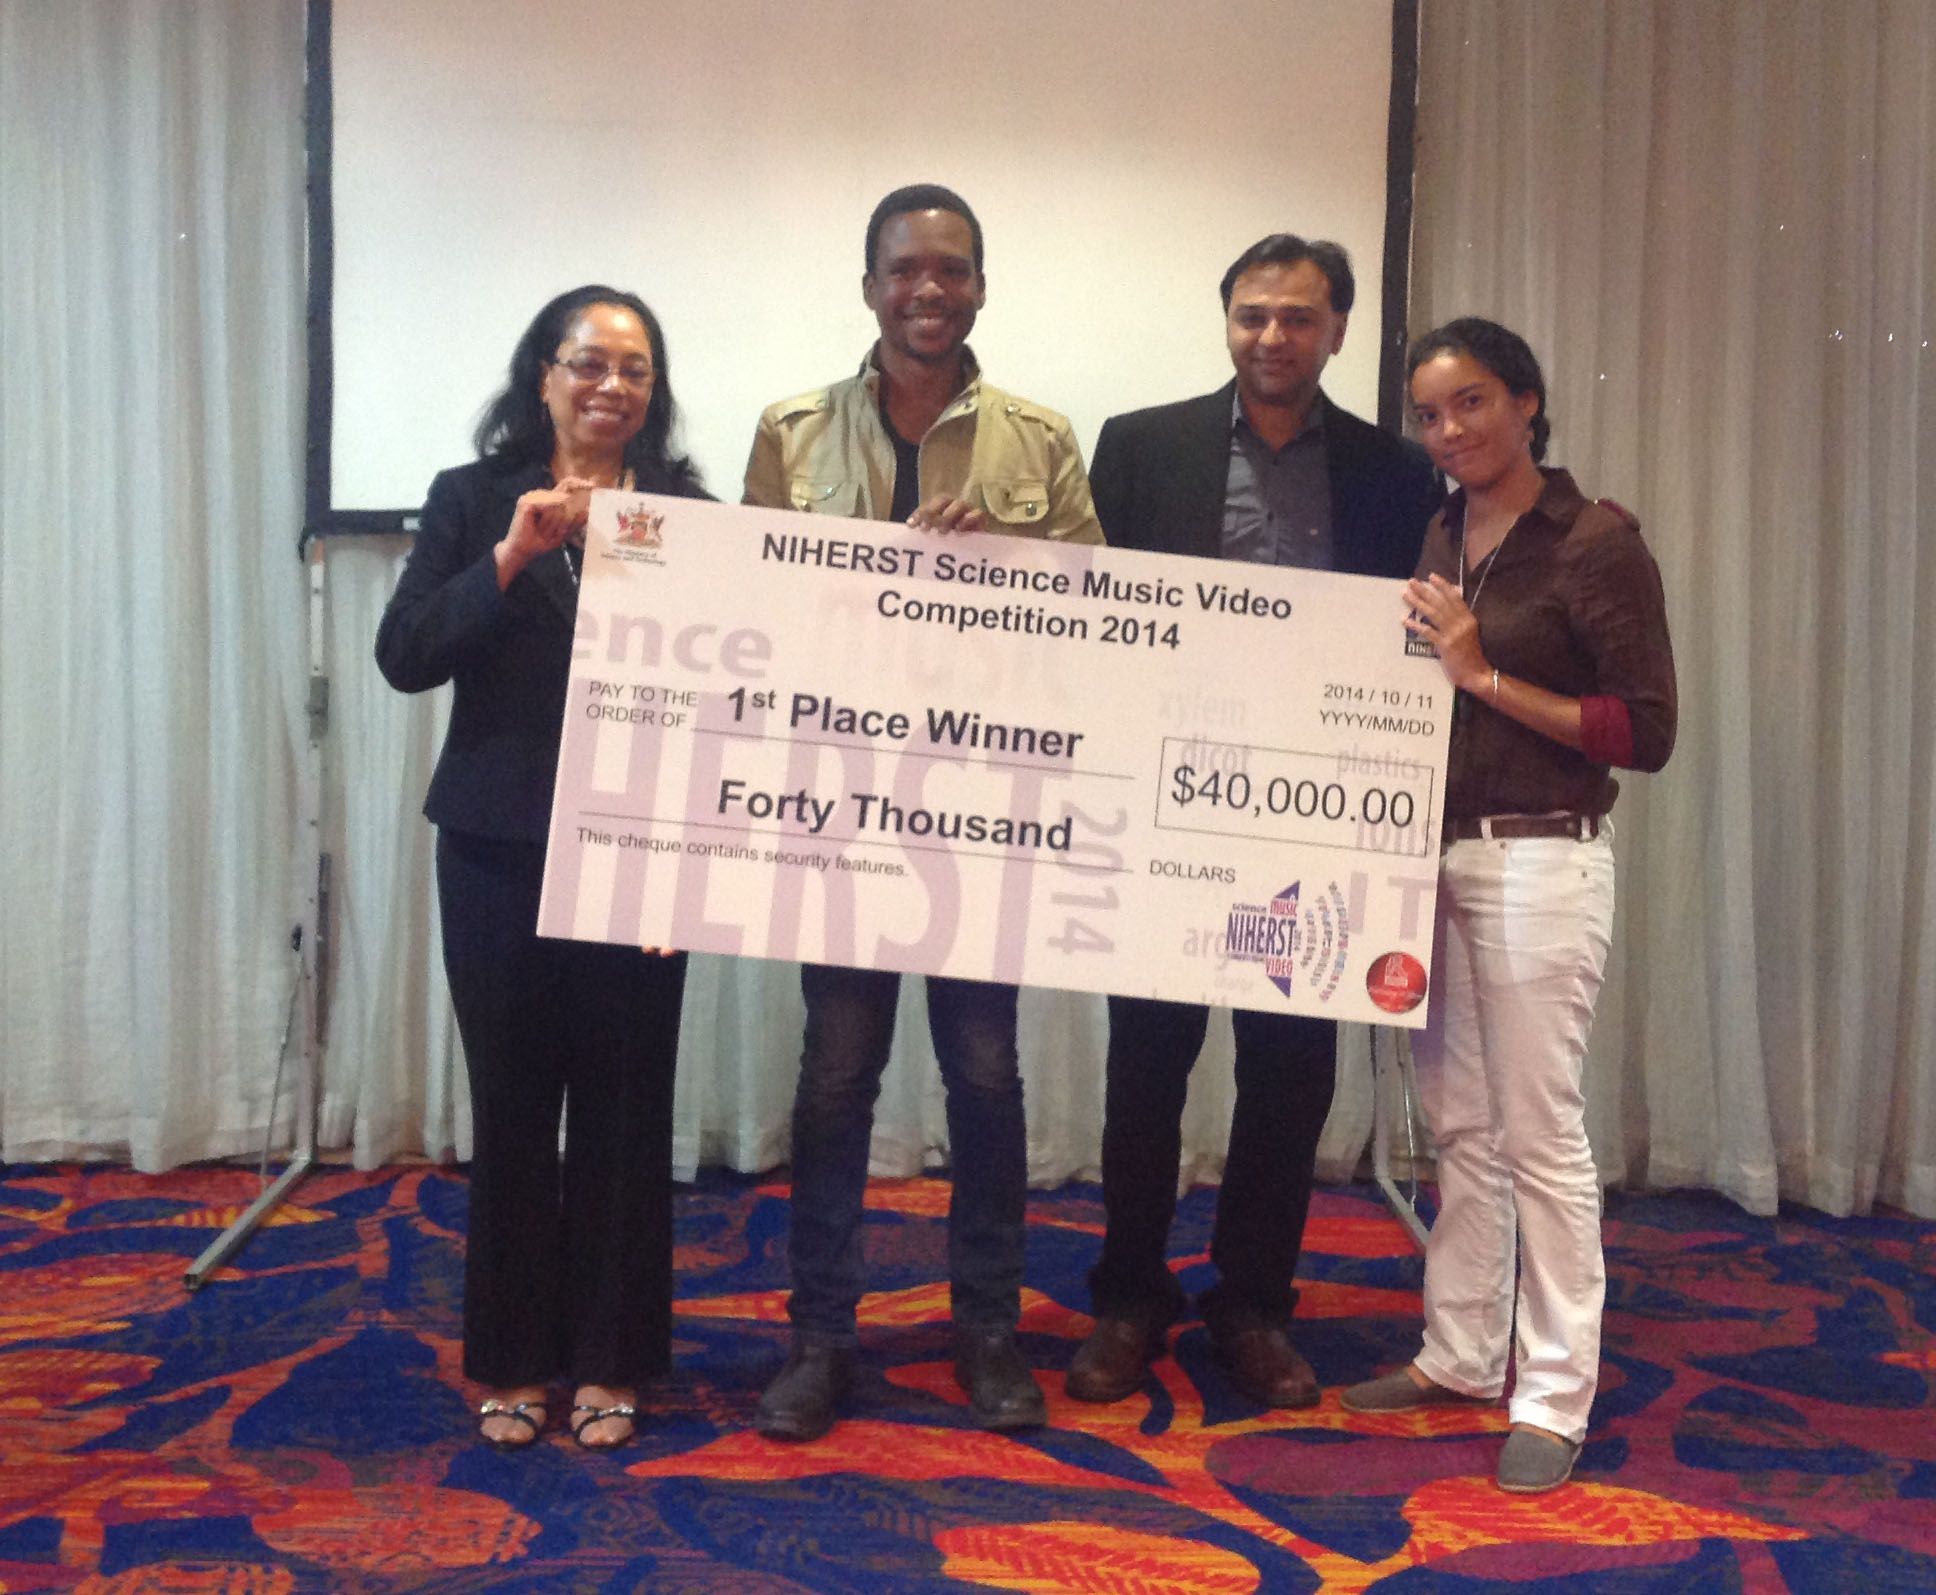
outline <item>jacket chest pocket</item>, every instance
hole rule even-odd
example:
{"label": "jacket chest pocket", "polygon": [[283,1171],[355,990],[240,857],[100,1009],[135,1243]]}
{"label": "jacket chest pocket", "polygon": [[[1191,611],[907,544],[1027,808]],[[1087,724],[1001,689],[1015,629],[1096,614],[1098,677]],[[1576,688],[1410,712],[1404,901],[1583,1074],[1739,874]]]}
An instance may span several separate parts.
{"label": "jacket chest pocket", "polygon": [[858,481],[796,478],[789,482],[789,501],[791,509],[853,518],[859,515],[861,488]]}
{"label": "jacket chest pocket", "polygon": [[1049,507],[1047,483],[1039,479],[985,480],[980,487],[987,513],[1006,528],[1027,532],[1035,529],[1047,518]]}

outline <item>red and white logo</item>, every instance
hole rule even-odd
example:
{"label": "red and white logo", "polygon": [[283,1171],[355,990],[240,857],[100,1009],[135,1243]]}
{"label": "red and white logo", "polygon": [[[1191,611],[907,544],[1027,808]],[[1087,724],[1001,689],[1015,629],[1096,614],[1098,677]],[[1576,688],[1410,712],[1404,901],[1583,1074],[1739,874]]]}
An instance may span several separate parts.
{"label": "red and white logo", "polygon": [[1410,1012],[1425,998],[1427,984],[1427,972],[1419,960],[1407,953],[1395,951],[1374,959],[1367,972],[1367,990],[1370,998],[1381,1010],[1395,1014]]}

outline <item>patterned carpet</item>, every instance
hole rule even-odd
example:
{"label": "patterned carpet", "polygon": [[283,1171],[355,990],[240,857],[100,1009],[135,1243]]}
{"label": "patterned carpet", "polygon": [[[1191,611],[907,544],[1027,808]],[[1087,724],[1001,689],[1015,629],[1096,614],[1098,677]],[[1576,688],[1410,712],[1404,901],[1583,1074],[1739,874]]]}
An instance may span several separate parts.
{"label": "patterned carpet", "polygon": [[[191,1297],[182,1269],[258,1188],[252,1174],[209,1168],[150,1178],[121,1171],[15,1167],[0,1183],[0,1591],[270,1595],[301,1591],[924,1592],[1480,1592],[1886,1592],[1936,1590],[1936,1226],[1888,1216],[1840,1222],[1799,1210],[1759,1221],[1710,1196],[1612,1199],[1605,1382],[1575,1483],[1547,1498],[1508,1497],[1489,1482],[1504,1413],[1466,1410],[1372,1417],[1342,1413],[1333,1390],[1310,1412],[1265,1414],[1232,1393],[1192,1323],[1137,1398],[1103,1409],[1066,1400],[1060,1374],[1087,1324],[1084,1276],[1099,1241],[1099,1192],[1081,1186],[1033,1196],[1024,1336],[1050,1396],[1051,1427],[1020,1439],[979,1434],[949,1376],[943,1272],[945,1184],[921,1180],[873,1187],[864,1371],[850,1420],[810,1447],[768,1444],[745,1427],[759,1389],[783,1355],[785,1185],[711,1176],[681,1199],[679,1365],[640,1444],[611,1458],[584,1454],[556,1432],[524,1454],[501,1455],[473,1440],[458,1365],[458,1283],[467,1189],[461,1173],[427,1168],[315,1174],[225,1273]],[[1328,1388],[1365,1376],[1416,1348],[1419,1262],[1371,1192],[1322,1193],[1310,1227],[1300,1341]],[[1200,1277],[1213,1193],[1185,1201],[1174,1252]]]}

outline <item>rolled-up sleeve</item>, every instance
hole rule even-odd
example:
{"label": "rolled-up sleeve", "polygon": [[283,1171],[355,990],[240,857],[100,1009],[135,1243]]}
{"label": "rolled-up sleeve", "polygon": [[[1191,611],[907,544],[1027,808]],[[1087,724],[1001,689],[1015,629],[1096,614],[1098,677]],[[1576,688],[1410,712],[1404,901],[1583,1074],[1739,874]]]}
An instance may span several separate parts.
{"label": "rolled-up sleeve", "polygon": [[[1592,691],[1583,697],[1583,735],[1599,745],[1584,750],[1597,761],[1652,773],[1665,765],[1674,745],[1677,727],[1677,684],[1662,583],[1657,564],[1636,529],[1628,521],[1615,519],[1612,524],[1573,539],[1568,550],[1572,567],[1562,588],[1569,596],[1569,622],[1595,669]],[[1606,703],[1586,707],[1595,697],[1616,700],[1624,716]]]}

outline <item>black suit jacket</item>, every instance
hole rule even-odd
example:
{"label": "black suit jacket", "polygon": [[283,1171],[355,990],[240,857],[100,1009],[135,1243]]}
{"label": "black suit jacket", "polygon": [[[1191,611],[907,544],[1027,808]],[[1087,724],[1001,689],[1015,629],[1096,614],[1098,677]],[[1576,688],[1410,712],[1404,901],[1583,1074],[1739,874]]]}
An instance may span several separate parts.
{"label": "black suit jacket", "polygon": [[[1098,516],[1110,545],[1215,558],[1220,555],[1235,380],[1213,394],[1109,418],[1100,432],[1089,471]],[[1338,408],[1320,392],[1338,569],[1347,573],[1404,578],[1414,573],[1426,526],[1443,499],[1443,486],[1423,450]]]}
{"label": "black suit jacket", "polygon": [[[547,838],[560,732],[568,687],[577,603],[577,583],[563,548],[535,559],[500,593],[492,550],[508,529],[520,494],[551,483],[543,464],[509,468],[487,459],[439,473],[432,484],[413,549],[378,629],[375,657],[386,681],[406,693],[455,684],[449,725],[423,811],[433,823],[483,837],[543,843]],[[640,483],[641,491],[678,491]]]}

